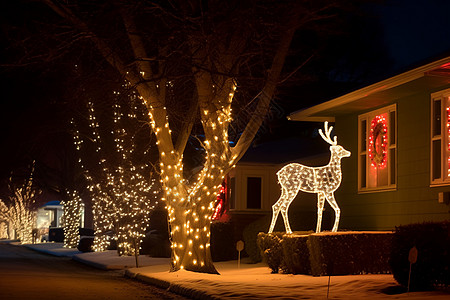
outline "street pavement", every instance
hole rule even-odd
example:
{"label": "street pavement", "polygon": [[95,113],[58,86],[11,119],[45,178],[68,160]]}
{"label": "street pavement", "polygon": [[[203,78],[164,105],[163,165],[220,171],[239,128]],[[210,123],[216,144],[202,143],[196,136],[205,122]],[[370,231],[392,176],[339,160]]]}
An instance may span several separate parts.
{"label": "street pavement", "polygon": [[4,300],[15,299],[80,299],[84,300],[93,299],[99,300],[104,299],[125,299],[129,300],[136,299],[188,299],[179,295],[173,294],[163,289],[133,280],[124,278],[123,271],[103,271],[76,262],[67,257],[57,257],[39,253],[23,247],[6,244],[0,244],[0,299]]}

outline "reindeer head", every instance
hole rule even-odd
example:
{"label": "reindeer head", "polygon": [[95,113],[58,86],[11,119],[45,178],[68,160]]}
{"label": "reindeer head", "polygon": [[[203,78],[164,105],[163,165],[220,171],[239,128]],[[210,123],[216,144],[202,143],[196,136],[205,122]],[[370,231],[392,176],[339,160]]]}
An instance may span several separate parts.
{"label": "reindeer head", "polygon": [[351,154],[351,152],[345,149],[341,146],[337,144],[337,136],[334,136],[334,139],[332,140],[330,135],[333,128],[331,125],[328,129],[328,123],[326,120],[324,124],[325,133],[325,135],[321,129],[319,129],[319,133],[323,139],[325,141],[331,145],[330,148],[331,153],[337,155],[338,158],[349,157]]}

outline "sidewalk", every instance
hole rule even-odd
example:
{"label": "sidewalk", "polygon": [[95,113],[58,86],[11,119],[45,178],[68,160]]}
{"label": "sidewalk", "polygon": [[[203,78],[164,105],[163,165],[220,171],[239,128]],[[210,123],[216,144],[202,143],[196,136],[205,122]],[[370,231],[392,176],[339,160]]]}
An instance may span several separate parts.
{"label": "sidewalk", "polygon": [[[237,261],[219,262],[214,264],[221,275],[212,275],[185,271],[169,272],[169,258],[153,258],[146,256],[139,256],[140,268],[134,268],[135,264],[134,257],[118,257],[116,251],[81,253],[72,249],[73,253],[72,258],[77,261],[107,270],[116,269],[124,269],[125,276],[152,284],[193,299],[327,299],[328,283],[329,277],[315,277],[304,275],[278,274],[271,274],[271,270],[264,263],[254,264],[242,264],[238,270]],[[398,294],[394,292],[401,290],[391,274],[383,274],[379,275],[360,275],[334,276],[330,278],[329,299],[412,299],[450,299],[450,294],[438,291],[405,293]],[[52,243],[28,245],[26,246],[35,250],[56,255],[63,253],[69,254],[69,249],[62,248],[62,244]]]}

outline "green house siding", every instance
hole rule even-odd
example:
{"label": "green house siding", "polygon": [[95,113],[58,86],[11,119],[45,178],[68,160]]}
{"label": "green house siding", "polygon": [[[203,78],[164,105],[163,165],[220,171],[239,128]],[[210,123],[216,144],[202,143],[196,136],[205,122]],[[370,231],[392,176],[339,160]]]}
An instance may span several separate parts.
{"label": "green house siding", "polygon": [[342,160],[343,181],[341,187],[336,193],[336,197],[341,209],[340,229],[375,230],[390,230],[399,225],[417,222],[446,220],[450,218],[449,206],[438,202],[438,192],[450,191],[450,186],[436,187],[430,187],[430,95],[434,90],[395,100],[397,107],[397,186],[396,190],[379,192],[358,193],[358,161],[358,115],[367,112],[363,111],[357,114],[336,117],[336,132],[339,143],[352,152],[352,156]]}

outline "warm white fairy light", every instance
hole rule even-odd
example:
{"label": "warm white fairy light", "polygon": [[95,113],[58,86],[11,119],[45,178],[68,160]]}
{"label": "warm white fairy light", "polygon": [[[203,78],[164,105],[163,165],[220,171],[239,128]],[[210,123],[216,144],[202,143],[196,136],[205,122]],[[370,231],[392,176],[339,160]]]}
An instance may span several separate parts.
{"label": "warm white fairy light", "polygon": [[64,247],[69,248],[77,248],[79,241],[79,228],[81,227],[82,207],[82,201],[78,191],[75,190],[71,192],[67,191],[66,194],[66,199],[62,201],[62,203],[64,210],[62,217],[62,224],[64,232]]}
{"label": "warm white fairy light", "polygon": [[[148,169],[146,165],[135,166],[130,159],[135,147],[134,140],[126,141],[125,138],[133,139],[134,132],[128,132],[120,126],[121,120],[124,116],[120,105],[116,104],[114,108],[113,121],[116,127],[111,132],[114,136],[115,151],[118,155],[114,161],[114,163],[103,157],[98,161],[104,177],[101,181],[88,173],[89,189],[93,195],[93,210],[95,237],[93,247],[93,251],[104,251],[109,246],[111,235],[107,233],[113,232],[112,237],[117,240],[118,255],[135,255],[135,250],[139,251],[139,247],[149,222],[149,214],[156,204],[159,193],[154,179],[150,180],[141,174]],[[102,140],[99,130],[99,123],[96,118],[93,104],[89,102],[89,125],[96,147],[96,152],[103,156],[102,145]],[[81,149],[82,141],[78,133],[74,138],[74,142],[77,149]],[[136,121],[136,112],[127,113],[127,117]],[[126,146],[127,141],[132,147]]]}
{"label": "warm white fairy light", "polygon": [[318,194],[318,213],[316,232],[321,232],[322,215],[325,201],[325,198],[335,211],[335,222],[332,231],[337,232],[340,215],[340,209],[334,197],[334,192],[340,186],[342,178],[341,167],[341,158],[348,157],[352,154],[339,145],[337,145],[337,136],[332,140],[330,136],[333,127],[328,127],[328,122],[325,122],[325,135],[320,128],[319,133],[324,140],[331,145],[330,150],[331,154],[330,161],[327,165],[319,167],[312,167],[306,166],[296,163],[292,163],[285,166],[277,172],[278,181],[282,188],[280,198],[272,207],[273,213],[269,233],[272,233],[275,226],[278,215],[281,211],[285,227],[287,233],[292,233],[289,222],[288,215],[289,206],[299,191]]}
{"label": "warm white fairy light", "polygon": [[148,108],[151,127],[156,136],[160,157],[160,170],[166,208],[168,212],[171,231],[172,251],[172,271],[183,269],[204,272],[214,272],[211,259],[209,243],[210,237],[210,225],[214,210],[218,192],[227,170],[233,167],[236,162],[237,155],[232,155],[227,132],[231,117],[231,104],[236,88],[234,84],[228,85],[231,81],[224,85],[225,89],[229,87],[230,91],[224,98],[220,97],[214,99],[214,103],[200,101],[201,120],[204,130],[206,139],[202,141],[206,155],[203,167],[195,180],[188,184],[183,178],[183,156],[172,148],[170,127],[167,117],[166,107],[153,107],[144,97],[140,97]]}
{"label": "warm white fairy light", "polygon": [[0,239],[8,239],[9,237],[8,231],[8,227],[6,221],[0,221]]}
{"label": "warm white fairy light", "polygon": [[33,243],[33,238],[32,231],[36,224],[36,212],[33,206],[35,200],[35,196],[41,191],[34,187],[33,183],[34,165],[34,161],[31,167],[30,176],[25,181],[23,185],[19,187],[14,187],[12,181],[11,177],[9,186],[11,194],[10,197],[9,206],[0,200],[0,220],[6,220],[15,232],[17,237],[22,244]]}

